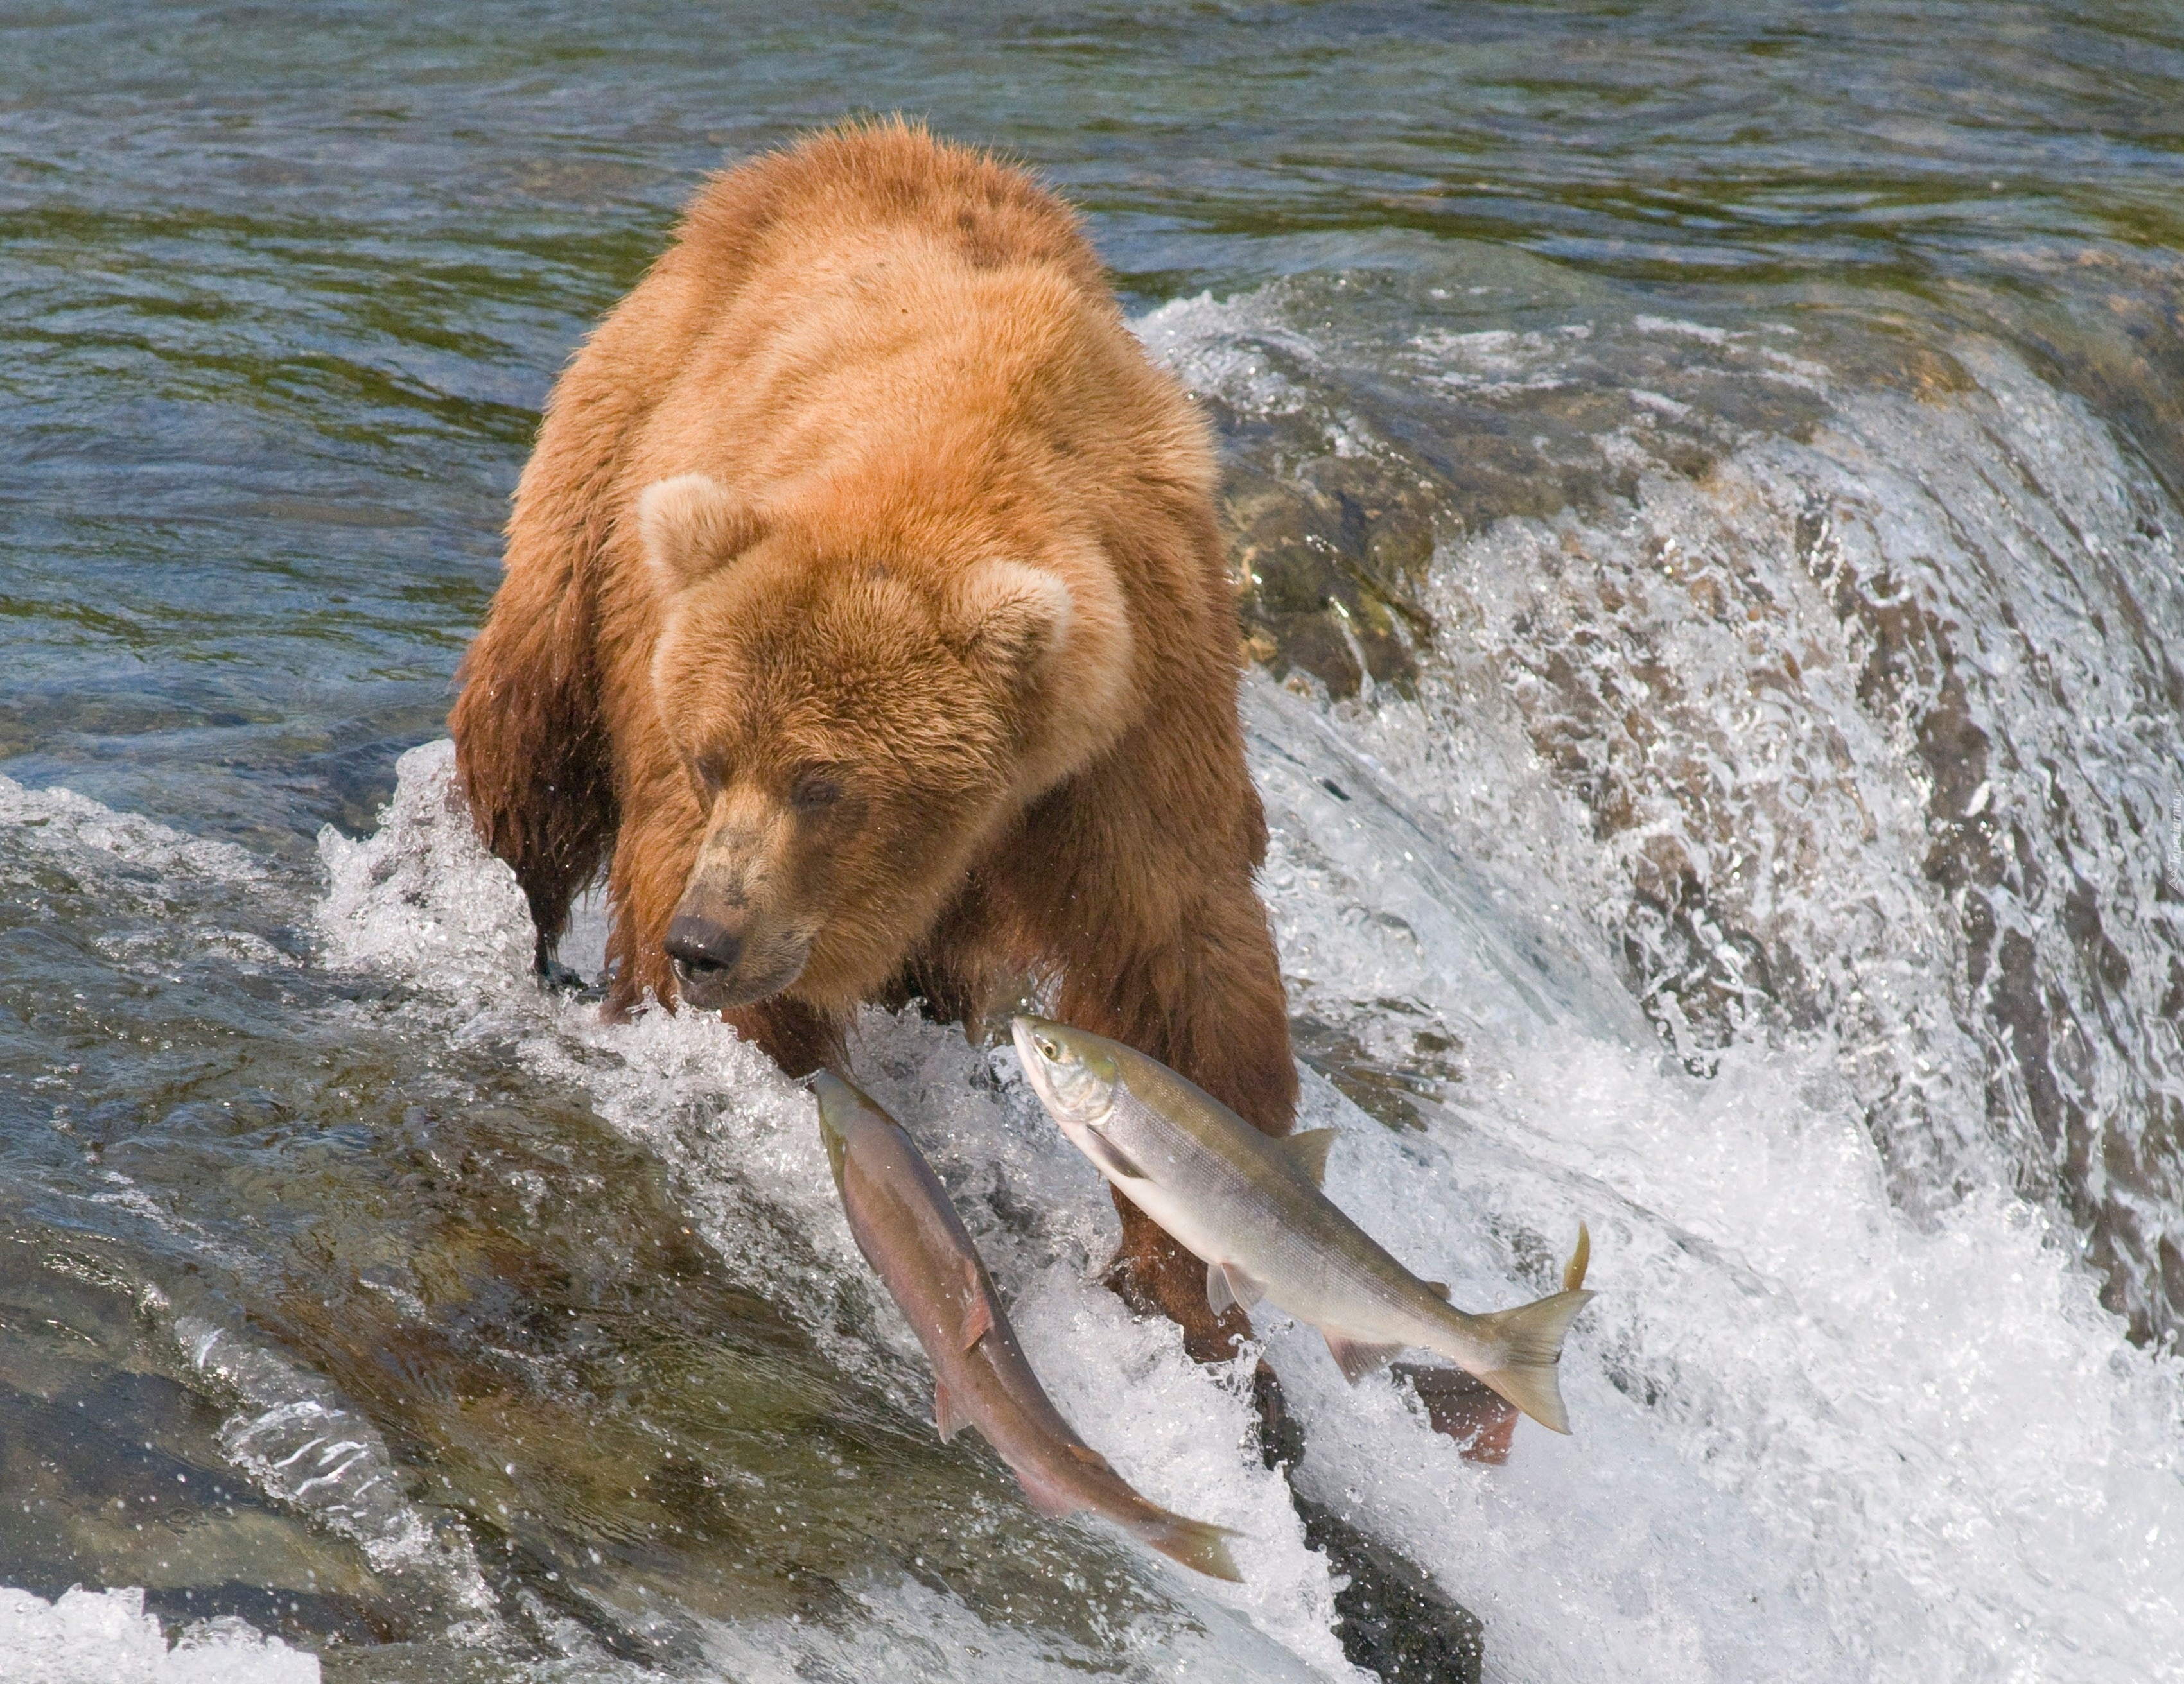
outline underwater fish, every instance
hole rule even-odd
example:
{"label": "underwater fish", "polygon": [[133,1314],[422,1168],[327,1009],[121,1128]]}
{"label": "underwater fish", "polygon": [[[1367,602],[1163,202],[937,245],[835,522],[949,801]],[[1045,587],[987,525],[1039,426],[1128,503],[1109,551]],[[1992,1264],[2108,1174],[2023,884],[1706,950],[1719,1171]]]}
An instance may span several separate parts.
{"label": "underwater fish", "polygon": [[[1013,1019],[1013,1037],[1034,1091],[1065,1134],[1145,1214],[1207,1264],[1207,1297],[1217,1313],[1234,1303],[1249,1310],[1264,1296],[1321,1332],[1339,1366],[1352,1384],[1406,1348],[1420,1347],[1451,1359],[1542,1425],[1561,1433],[1570,1431],[1556,1374],[1563,1337],[1591,1293],[1573,1288],[1511,1310],[1472,1315],[1449,1304],[1446,1287],[1414,1277],[1321,1192],[1331,1129],[1278,1138],[1265,1135],[1180,1075],[1143,1053],[1100,1035],[1028,1014]],[[1582,1279],[1582,1264],[1574,1259],[1568,1278]]]}
{"label": "underwater fish", "polygon": [[1223,1541],[1236,1532],[1164,1510],[1141,1497],[1069,1426],[1043,1390],[1016,1340],[987,1272],[940,1182],[906,1131],[867,1095],[830,1070],[815,1079],[822,1132],[852,1236],[911,1323],[935,1370],[935,1422],[944,1441],[966,1426],[975,1428],[1012,1470],[1035,1508],[1054,1516],[1089,1509],[1115,1521],[1151,1548],[1194,1570],[1225,1581],[1241,1580]]}

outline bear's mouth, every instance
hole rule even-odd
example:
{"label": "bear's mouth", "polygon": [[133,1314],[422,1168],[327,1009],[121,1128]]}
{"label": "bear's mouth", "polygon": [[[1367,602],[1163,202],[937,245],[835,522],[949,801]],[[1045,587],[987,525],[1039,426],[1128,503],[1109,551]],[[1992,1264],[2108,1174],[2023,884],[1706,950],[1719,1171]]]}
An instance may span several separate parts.
{"label": "bear's mouth", "polygon": [[795,980],[798,971],[789,968],[775,977],[760,980],[748,976],[741,968],[705,964],[690,964],[678,959],[671,961],[680,997],[686,1003],[708,1010],[754,1003],[779,992]]}
{"label": "bear's mouth", "polygon": [[729,1003],[730,981],[734,968],[701,960],[694,963],[676,956],[669,960],[680,996],[685,1003],[701,1007],[713,1007]]}
{"label": "bear's mouth", "polygon": [[746,942],[711,931],[710,940],[699,941],[680,927],[685,920],[677,918],[666,944],[678,994],[685,1003],[705,1009],[717,1009],[753,1003],[781,992],[794,982],[802,973],[809,949],[808,942],[767,942],[755,952]]}

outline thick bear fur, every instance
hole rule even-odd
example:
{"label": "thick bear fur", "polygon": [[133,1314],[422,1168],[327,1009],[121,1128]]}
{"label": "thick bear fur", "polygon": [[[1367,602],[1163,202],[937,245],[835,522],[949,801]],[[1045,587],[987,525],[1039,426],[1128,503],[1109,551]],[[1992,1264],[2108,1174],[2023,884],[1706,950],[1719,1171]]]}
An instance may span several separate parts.
{"label": "thick bear fur", "polygon": [[[950,1015],[973,1016],[999,978],[1055,977],[1058,1016],[1134,1044],[1184,1073],[1270,1134],[1287,1132],[1296,1096],[1282,983],[1253,875],[1266,841],[1237,720],[1240,636],[1213,513],[1215,459],[1201,417],[1132,336],[1072,213],[1023,173],[898,123],[840,129],[716,177],[696,196],[671,247],[590,337],[558,383],[515,497],[502,584],[465,663],[452,722],[460,773],[483,840],[516,871],[549,959],[575,898],[609,861],[613,1011],[653,996],[714,1006],[795,1075],[836,1057],[857,1003],[918,992]],[[1224,1354],[1244,1324],[1207,1309],[1201,1270],[1126,1203],[1118,1287],[1176,1317],[1200,1355]]]}

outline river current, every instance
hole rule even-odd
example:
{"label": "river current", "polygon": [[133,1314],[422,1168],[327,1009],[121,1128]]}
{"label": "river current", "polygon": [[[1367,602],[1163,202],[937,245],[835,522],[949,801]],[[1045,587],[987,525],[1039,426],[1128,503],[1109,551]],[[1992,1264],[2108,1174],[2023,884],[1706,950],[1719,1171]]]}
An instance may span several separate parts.
{"label": "river current", "polygon": [[[1040,1114],[1010,1053],[906,1015],[866,1014],[855,1065],[940,1168],[1063,1412],[1150,1498],[1240,1530],[1240,1588],[1195,1581],[1092,1525],[1042,1521],[975,1437],[934,1440],[927,1367],[844,1228],[808,1098],[715,1022],[655,1011],[621,1026],[533,982],[522,900],[450,792],[449,678],[495,583],[499,524],[554,371],[655,252],[703,173],[850,112],[903,110],[1033,164],[1080,206],[1142,338],[1199,396],[1223,442],[1226,520],[1253,664],[1243,698],[1310,1125],[1336,1128],[1329,1191],[1412,1267],[1480,1308],[1547,1291],[1582,1220],[1597,1291],[1563,1364],[1574,1438],[1522,1429],[1506,1466],[1465,1462],[1403,1381],[1346,1386],[1310,1331],[1263,1315],[1258,1332],[1306,1434],[1296,1487],[1410,1560],[1480,1621],[1489,1680],[2141,1681],[2184,1669],[2184,25],[2160,4],[1668,4],[588,8],[35,8],[0,27],[0,1679],[259,1681],[1362,1680],[1334,1633],[1340,1582],[1256,1448],[1249,1370],[1205,1370],[1097,1284],[1117,1227],[1096,1175]],[[591,903],[560,956],[595,975],[602,910]]]}

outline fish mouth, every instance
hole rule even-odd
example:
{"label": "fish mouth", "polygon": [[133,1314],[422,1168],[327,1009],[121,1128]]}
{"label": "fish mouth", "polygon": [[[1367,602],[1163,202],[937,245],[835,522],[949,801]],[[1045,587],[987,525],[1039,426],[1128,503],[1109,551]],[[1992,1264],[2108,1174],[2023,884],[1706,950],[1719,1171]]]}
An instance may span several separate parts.
{"label": "fish mouth", "polygon": [[1090,1125],[1107,1108],[1115,1078],[1112,1063],[1095,1048],[1090,1052],[1072,1042],[1067,1025],[1028,1014],[1018,1014],[1011,1020],[1011,1035],[1028,1081],[1056,1123],[1065,1127]]}
{"label": "fish mouth", "polygon": [[847,1129],[861,1107],[872,1102],[851,1083],[831,1070],[822,1069],[814,1076],[811,1087],[816,1099],[820,1128],[835,1181],[838,1187],[844,1176],[847,1145]]}
{"label": "fish mouth", "polygon": [[1060,1043],[1045,1032],[1053,1026],[1046,1020],[1020,1013],[1011,1020],[1011,1037],[1027,1077],[1043,1102],[1059,1109],[1059,1100],[1051,1075],[1050,1064],[1059,1061],[1061,1053]]}

